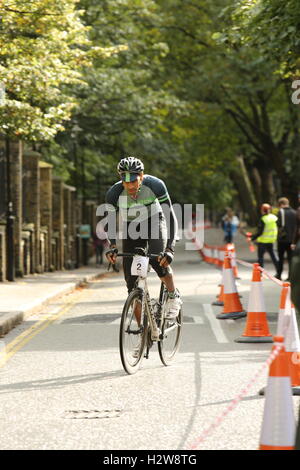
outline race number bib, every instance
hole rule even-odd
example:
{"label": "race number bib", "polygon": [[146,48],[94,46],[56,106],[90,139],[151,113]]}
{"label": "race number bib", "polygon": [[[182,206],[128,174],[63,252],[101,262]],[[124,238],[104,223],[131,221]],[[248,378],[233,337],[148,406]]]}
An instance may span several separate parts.
{"label": "race number bib", "polygon": [[144,256],[134,256],[131,268],[131,275],[145,277],[147,276],[148,267],[149,263],[149,258]]}

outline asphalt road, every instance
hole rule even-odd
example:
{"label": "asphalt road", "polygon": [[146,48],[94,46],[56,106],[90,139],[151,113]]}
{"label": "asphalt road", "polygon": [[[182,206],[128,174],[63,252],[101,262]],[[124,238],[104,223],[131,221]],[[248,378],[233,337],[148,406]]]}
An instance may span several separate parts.
{"label": "asphalt road", "polygon": [[[246,320],[217,320],[215,315],[221,311],[221,307],[212,307],[211,303],[219,292],[220,273],[217,269],[200,261],[199,253],[193,251],[185,252],[180,243],[174,265],[176,283],[184,299],[184,324],[182,345],[174,365],[166,368],[161,363],[155,346],[137,374],[130,377],[123,371],[118,350],[118,338],[120,315],[126,295],[122,274],[113,273],[51,304],[38,315],[32,316],[0,340],[0,392],[2,405],[0,409],[1,449],[138,450],[236,449],[241,450],[258,449],[263,413],[264,399],[257,392],[266,385],[268,371],[266,368],[243,396],[234,410],[226,413],[232,401],[251,380],[269,357],[272,345],[268,344],[239,344],[233,341],[244,332]],[[271,281],[265,280],[264,287],[270,331],[276,333],[280,290]],[[240,267],[238,286],[243,306],[247,307],[251,275],[247,268]],[[152,296],[158,293],[159,281],[154,272],[148,277]],[[299,397],[294,397],[295,415],[299,405]],[[210,431],[200,440],[205,430]],[[215,426],[216,420],[222,416],[220,422]]]}

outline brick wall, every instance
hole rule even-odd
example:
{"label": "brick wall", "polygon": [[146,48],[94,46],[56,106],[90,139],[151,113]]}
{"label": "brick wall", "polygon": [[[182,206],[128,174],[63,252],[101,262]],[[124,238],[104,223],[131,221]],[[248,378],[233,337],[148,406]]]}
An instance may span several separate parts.
{"label": "brick wall", "polygon": [[45,244],[45,250],[44,271],[53,271],[55,267],[53,266],[52,261],[52,245],[51,241],[52,237],[52,221],[53,213],[52,206],[53,208],[52,183],[52,170],[53,166],[45,162],[39,162],[40,174],[40,212],[41,220],[40,218],[41,227],[46,231]]}
{"label": "brick wall", "polygon": [[[14,220],[14,247],[15,273],[17,277],[33,273],[73,268],[82,265],[83,250],[82,241],[77,236],[80,225],[84,223],[90,223],[94,229],[95,207],[93,201],[89,201],[85,204],[77,198],[76,189],[65,184],[62,179],[53,175],[55,168],[51,165],[42,161],[39,153],[23,147],[22,142],[9,142],[10,182],[11,198]],[[7,250],[8,243],[6,225],[6,216],[8,192],[7,175],[7,156],[5,143],[0,140],[0,183],[2,190],[0,194],[0,207],[2,211],[0,215],[0,281],[5,281],[7,277],[9,258]]]}

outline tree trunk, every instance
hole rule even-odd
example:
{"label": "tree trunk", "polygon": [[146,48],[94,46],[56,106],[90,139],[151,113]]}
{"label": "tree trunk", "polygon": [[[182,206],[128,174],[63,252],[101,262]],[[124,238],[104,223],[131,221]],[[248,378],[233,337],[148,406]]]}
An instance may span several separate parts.
{"label": "tree trunk", "polygon": [[256,161],[249,171],[256,196],[257,202],[257,209],[259,214],[260,212],[259,210],[262,203],[268,203],[272,205],[276,204],[277,200],[277,193],[274,182],[274,172],[272,168],[267,166],[261,159],[257,159]]}
{"label": "tree trunk", "polygon": [[261,205],[262,201],[262,188],[261,190],[262,183],[261,178],[259,172],[256,167],[251,166],[248,170],[249,175],[251,180],[254,193],[256,198],[257,204],[257,212],[259,212],[259,206]]}
{"label": "tree trunk", "polygon": [[231,173],[231,176],[235,186],[239,194],[239,199],[244,212],[248,215],[248,223],[251,225],[255,225],[257,220],[257,209],[256,211],[257,203],[256,198],[253,189],[244,161],[243,156],[236,156],[236,161],[237,165]]}
{"label": "tree trunk", "polygon": [[259,171],[262,183],[261,189],[262,193],[262,203],[268,203],[272,205],[276,205],[277,203],[277,194],[275,188],[273,176],[273,170],[269,168],[260,168]]}

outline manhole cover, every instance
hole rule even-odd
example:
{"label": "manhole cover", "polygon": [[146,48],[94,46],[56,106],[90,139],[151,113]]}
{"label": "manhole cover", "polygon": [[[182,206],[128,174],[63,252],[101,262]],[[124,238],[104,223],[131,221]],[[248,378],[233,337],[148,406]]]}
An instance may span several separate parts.
{"label": "manhole cover", "polygon": [[63,417],[66,419],[99,419],[116,418],[120,416],[122,412],[122,410],[118,409],[115,409],[111,410],[66,410]]}

